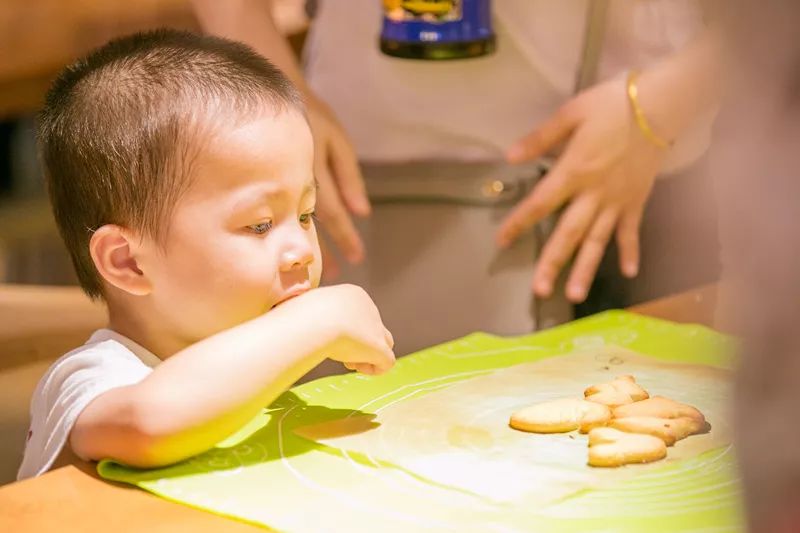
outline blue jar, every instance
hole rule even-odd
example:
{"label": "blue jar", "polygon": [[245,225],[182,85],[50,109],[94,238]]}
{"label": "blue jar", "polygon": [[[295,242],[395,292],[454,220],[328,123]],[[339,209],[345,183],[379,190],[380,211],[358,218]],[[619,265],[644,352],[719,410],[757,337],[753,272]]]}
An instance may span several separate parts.
{"label": "blue jar", "polygon": [[383,24],[380,40],[380,50],[390,56],[410,59],[435,60],[474,58],[492,53],[495,49],[495,36],[492,29],[490,0],[383,0],[384,11]]}

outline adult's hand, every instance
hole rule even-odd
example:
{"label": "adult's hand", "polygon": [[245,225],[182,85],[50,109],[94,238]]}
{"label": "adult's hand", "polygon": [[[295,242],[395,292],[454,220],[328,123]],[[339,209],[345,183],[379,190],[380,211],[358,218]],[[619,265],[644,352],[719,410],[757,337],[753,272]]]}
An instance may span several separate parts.
{"label": "adult's hand", "polygon": [[566,204],[553,233],[545,244],[537,263],[533,281],[534,294],[541,297],[551,296],[556,277],[573,255],[577,254],[567,282],[567,297],[574,302],[584,301],[608,242],[614,233],[619,249],[620,267],[625,276],[634,277],[639,269],[639,227],[646,202],[666,152],[652,143],[638,129],[629,106],[624,80],[612,80],[595,86],[581,93],[565,104],[540,127],[514,145],[506,154],[510,162],[522,162],[538,158],[565,142],[564,150],[548,173],[506,219],[497,234],[498,245],[508,247],[521,233]]}
{"label": "adult's hand", "polygon": [[[355,152],[346,134],[327,105],[313,96],[307,96],[307,111],[315,146],[314,170],[319,186],[319,191],[316,211],[324,230],[345,258],[351,263],[358,263],[364,259],[364,244],[353,223],[352,215],[367,216],[370,212],[370,207],[361,173]],[[333,254],[326,254],[327,268],[331,273],[338,272],[338,266],[334,262]]]}

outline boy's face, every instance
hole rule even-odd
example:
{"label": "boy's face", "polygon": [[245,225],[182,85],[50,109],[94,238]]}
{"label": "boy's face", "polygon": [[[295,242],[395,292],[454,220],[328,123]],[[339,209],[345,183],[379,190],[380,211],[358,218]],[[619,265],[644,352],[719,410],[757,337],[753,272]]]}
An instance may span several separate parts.
{"label": "boy's face", "polygon": [[219,128],[191,162],[189,188],[175,207],[162,251],[156,251],[154,243],[141,268],[153,286],[149,296],[159,321],[158,328],[169,328],[170,333],[190,343],[263,314],[286,299],[318,286],[321,272],[320,250],[313,217],[316,195],[313,167],[313,142],[307,123],[300,113],[289,109],[275,116],[258,117],[240,126]]}

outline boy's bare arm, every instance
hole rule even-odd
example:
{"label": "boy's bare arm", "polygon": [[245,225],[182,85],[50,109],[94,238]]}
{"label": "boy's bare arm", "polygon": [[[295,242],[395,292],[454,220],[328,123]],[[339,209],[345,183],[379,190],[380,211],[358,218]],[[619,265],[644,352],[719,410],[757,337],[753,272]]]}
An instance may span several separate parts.
{"label": "boy's bare arm", "polygon": [[203,452],[234,432],[318,363],[327,357],[352,365],[371,365],[377,373],[387,370],[393,365],[392,340],[372,302],[363,290],[353,286],[342,285],[314,290],[284,303],[265,315],[192,345],[171,357],[159,366],[141,383],[108,391],[91,402],[78,418],[70,436],[70,445],[77,454],[95,460],[110,458],[138,467],[155,467],[173,463]]}

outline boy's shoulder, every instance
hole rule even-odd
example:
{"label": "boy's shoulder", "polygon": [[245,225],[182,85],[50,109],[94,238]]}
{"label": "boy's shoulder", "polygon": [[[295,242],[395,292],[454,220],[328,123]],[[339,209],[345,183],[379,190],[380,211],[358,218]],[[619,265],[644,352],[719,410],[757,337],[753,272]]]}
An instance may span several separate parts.
{"label": "boy's shoulder", "polygon": [[101,329],[94,332],[84,344],[59,357],[48,369],[40,380],[33,399],[53,385],[55,381],[62,381],[70,377],[75,377],[79,381],[102,378],[105,374],[114,374],[118,371],[143,370],[148,371],[154,367],[160,362],[156,356],[126,337],[110,329]]}
{"label": "boy's shoulder", "polygon": [[74,423],[82,411],[92,400],[110,389],[134,384],[143,380],[159,362],[158,358],[131,340],[111,330],[101,329],[94,333],[85,344],[65,354],[53,363],[40,380],[31,399],[30,410],[30,427],[28,432],[25,453],[18,477],[20,479],[37,475],[47,470],[62,450]]}

